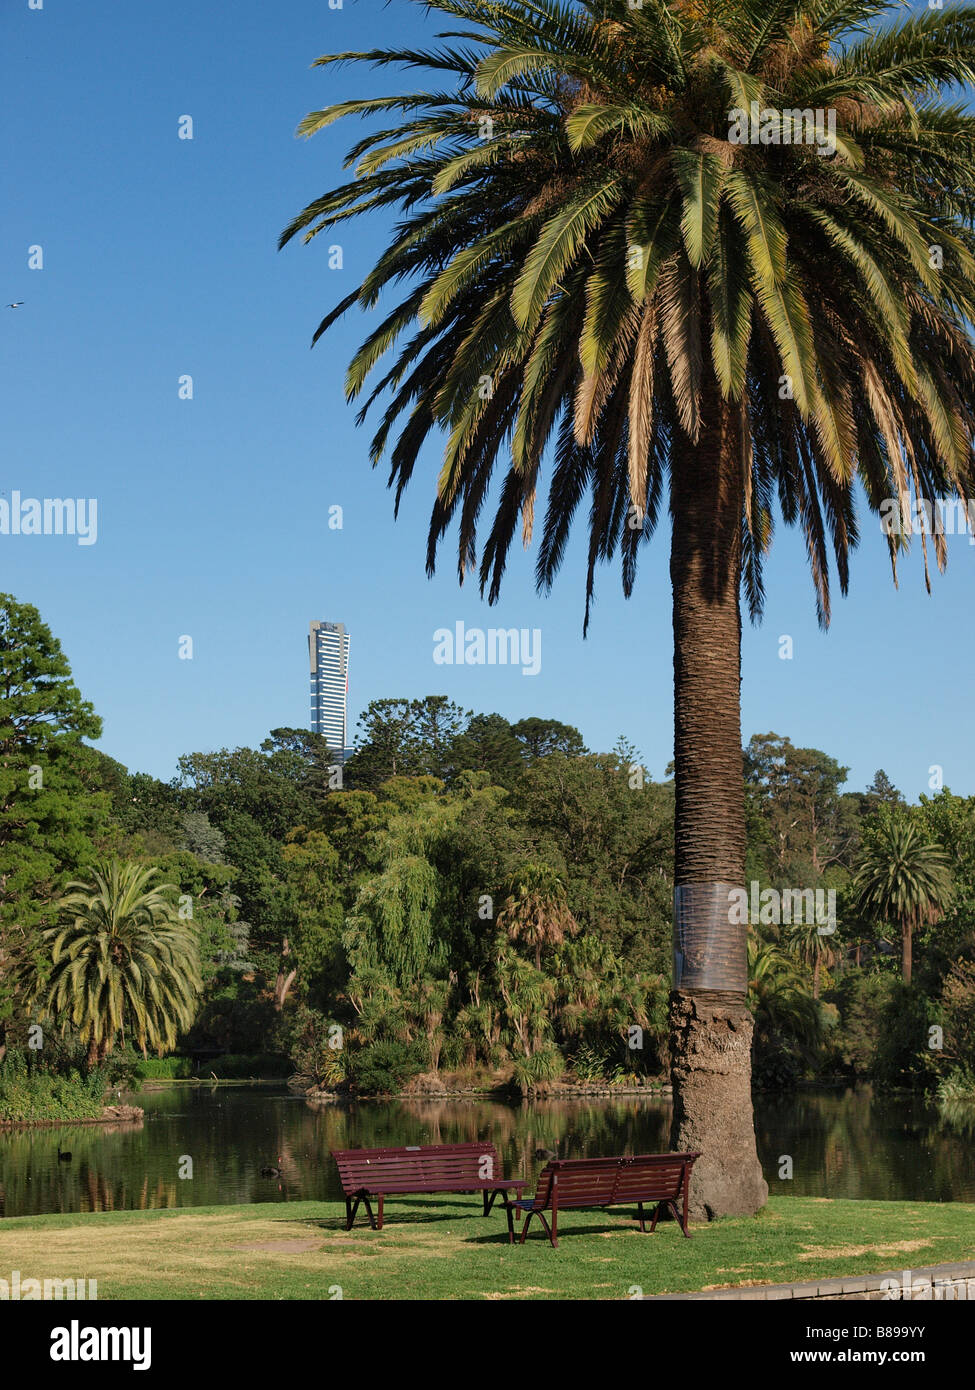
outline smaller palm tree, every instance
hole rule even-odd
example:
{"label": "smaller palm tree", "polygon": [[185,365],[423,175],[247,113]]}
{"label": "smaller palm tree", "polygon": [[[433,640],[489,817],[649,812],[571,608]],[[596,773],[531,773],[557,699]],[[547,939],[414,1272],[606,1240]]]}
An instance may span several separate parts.
{"label": "smaller palm tree", "polygon": [[820,1007],[808,992],[793,960],[775,944],[761,940],[755,932],[749,932],[747,948],[748,972],[748,1004],[755,1018],[755,1039],[791,1039],[810,1058],[822,1038],[822,1023]]}
{"label": "smaller palm tree", "polygon": [[947,857],[940,846],[929,839],[923,827],[906,810],[883,808],[877,814],[876,822],[867,833],[853,884],[858,910],[876,922],[893,922],[899,926],[902,938],[902,967],[904,983],[910,983],[912,974],[912,946],[914,932],[922,926],[939,920],[951,898],[951,875]]}
{"label": "smaller palm tree", "polygon": [[536,969],[541,971],[541,955],[543,947],[561,945],[565,938],[577,934],[579,927],[569,907],[564,883],[555,870],[545,863],[532,862],[523,864],[509,881],[507,898],[497,918],[499,927],[507,932],[508,939],[534,948]]}
{"label": "smaller palm tree", "polygon": [[73,1023],[88,1048],[88,1065],[97,1067],[111,1050],[119,1033],[128,1033],[145,1054],[150,1047],[160,1053],[175,1046],[177,1035],[191,1025],[202,984],[197,935],[192,923],[181,918],[171,895],[179,890],[172,884],[155,882],[161,871],[135,862],[115,859],[94,865],[91,883],[72,882],[58,906],[65,921],[42,934],[50,948],[50,970],[42,996],[45,1010],[66,1027]]}
{"label": "smaller palm tree", "polygon": [[812,969],[813,983],[812,998],[817,1001],[820,995],[822,971],[830,969],[838,960],[838,953],[834,948],[832,935],[822,932],[815,921],[794,923],[786,935],[789,948],[803,964]]}

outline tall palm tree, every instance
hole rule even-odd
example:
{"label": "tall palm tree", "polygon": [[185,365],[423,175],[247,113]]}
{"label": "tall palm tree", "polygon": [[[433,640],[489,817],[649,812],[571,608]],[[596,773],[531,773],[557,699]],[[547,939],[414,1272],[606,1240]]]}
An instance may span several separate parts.
{"label": "tall palm tree", "polygon": [[858,909],[875,921],[896,923],[902,935],[902,972],[905,983],[910,983],[912,975],[913,934],[920,926],[938,921],[950,899],[952,882],[948,859],[942,848],[928,838],[924,827],[911,819],[909,811],[884,809],[879,812],[876,825],[865,839],[853,885]]}
{"label": "tall palm tree", "polygon": [[511,878],[505,902],[497,917],[498,927],[507,932],[508,939],[534,948],[536,970],[541,971],[541,948],[561,945],[565,938],[578,933],[578,926],[568,904],[565,886],[556,871],[547,864],[532,862],[523,864]]}
{"label": "tall palm tree", "polygon": [[[343,53],[317,60],[434,70],[436,90],[351,98],[307,115],[298,132],[309,136],[343,116],[392,117],[354,144],[351,178],[307,205],[280,237],[309,239],[369,212],[401,211],[391,243],[365,277],[318,325],[316,340],[352,306],[383,312],[347,371],[346,394],[354,401],[387,353],[358,419],[381,397],[385,408],[370,449],[374,464],[387,453],[397,506],[429,439],[444,448],[427,543],[429,571],[446,530],[457,521],[459,577],[476,570],[482,591],[496,600],[517,524],[530,542],[545,463],[552,460],[536,572],[540,589],[553,584],[577,507],[588,493],[587,623],[597,563],[620,555],[624,593],[632,592],[639,550],[670,507],[675,681],[675,987],[671,1013],[675,1147],[701,1149],[691,1196],[696,1214],[754,1211],[766,1199],[752,1125],[744,928],[728,923],[728,888],[743,884],[745,843],[740,724],[740,593],[754,619],[763,609],[763,558],[771,542],[774,506],[804,534],[821,623],[830,619],[830,550],[844,593],[857,532],[855,486],[884,520],[892,563],[909,538],[896,524],[910,497],[967,499],[971,491],[975,355],[964,325],[975,316],[975,120],[941,93],[974,78],[975,13],[949,4],[892,26],[869,27],[886,6],[875,0],[599,0],[423,0],[453,23],[436,48]],[[494,518],[479,555],[477,529],[498,463],[504,474],[489,506]],[[932,540],[939,567],[946,560],[943,534]]]}
{"label": "tall palm tree", "polygon": [[115,859],[93,866],[91,883],[73,882],[59,904],[64,922],[43,933],[50,948],[50,971],[39,997],[46,1012],[64,1024],[73,1023],[87,1047],[89,1065],[100,1065],[124,1030],[141,1049],[173,1049],[178,1035],[192,1024],[197,997],[202,987],[197,936],[191,922],[180,918],[171,894],[178,891],[173,884],[155,882],[161,871],[144,865]]}

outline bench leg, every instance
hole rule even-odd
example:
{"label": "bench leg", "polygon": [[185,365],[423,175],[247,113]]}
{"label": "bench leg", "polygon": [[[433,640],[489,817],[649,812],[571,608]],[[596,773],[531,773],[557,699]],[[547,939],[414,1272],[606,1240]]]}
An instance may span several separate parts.
{"label": "bench leg", "polygon": [[687,1227],[687,1218],[686,1205],[683,1216],[674,1200],[661,1201],[655,1209],[650,1229],[652,1234],[663,1208],[669,1208],[675,1220],[681,1228],[683,1235],[687,1238],[692,1238]]}
{"label": "bench leg", "polygon": [[638,1216],[641,1232],[646,1233],[644,1211],[643,1204],[641,1201],[638,1205]]}
{"label": "bench leg", "polygon": [[508,1244],[514,1244],[514,1238],[513,1208],[505,1193],[505,1199],[504,1203],[507,1221],[508,1233]]}
{"label": "bench leg", "polygon": [[492,1207],[496,1193],[484,1190],[482,1194],[483,1204],[483,1216],[488,1216]]}
{"label": "bench leg", "polygon": [[377,1229],[376,1221],[373,1212],[369,1197],[366,1193],[357,1195],[356,1206],[358,1206],[360,1199],[364,1205],[369,1218],[371,1229]]}
{"label": "bench leg", "polygon": [[688,1229],[687,1192],[685,1190],[682,1216],[677,1209],[676,1204],[672,1204],[675,1218],[679,1223],[685,1238],[691,1238],[691,1234]]}
{"label": "bench leg", "polygon": [[378,1219],[377,1229],[381,1230],[383,1225],[383,1210],[384,1198],[383,1194],[379,1194],[378,1199],[378,1209],[377,1213]]}
{"label": "bench leg", "polygon": [[347,1231],[352,1229],[356,1213],[358,1209],[360,1199],[357,1196],[353,1205],[352,1197],[346,1197],[346,1210],[347,1220],[346,1229]]}
{"label": "bench leg", "polygon": [[542,1211],[538,1210],[531,1210],[526,1218],[521,1234],[519,1243],[524,1243],[528,1227],[533,1216],[538,1216],[553,1247],[557,1247],[558,1243],[557,1236],[557,1211],[552,1212],[552,1226],[550,1227]]}

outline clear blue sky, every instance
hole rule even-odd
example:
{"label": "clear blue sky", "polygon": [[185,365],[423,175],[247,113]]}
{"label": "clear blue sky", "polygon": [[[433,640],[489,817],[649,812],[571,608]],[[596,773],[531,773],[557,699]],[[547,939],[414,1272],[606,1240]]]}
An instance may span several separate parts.
{"label": "clear blue sky", "polygon": [[[8,0],[0,24],[4,166],[0,301],[25,300],[23,309],[0,311],[4,433],[1,491],[29,496],[98,498],[98,543],[87,547],[66,536],[0,536],[0,588],[36,605],[64,646],[78,683],[104,720],[103,749],[129,766],[170,778],[180,752],[259,743],[271,727],[308,723],[306,635],[310,618],[344,621],[352,633],[350,711],[354,717],[373,697],[444,693],[464,706],[517,718],[537,713],[578,725],[591,748],[606,749],[624,732],[659,777],[672,754],[672,664],[666,527],[644,556],[634,599],[623,601],[615,568],[602,571],[589,639],[581,637],[585,561],[577,539],[550,599],[533,593],[534,554],[513,556],[500,605],[490,611],[470,586],[459,590],[449,545],[433,582],[423,572],[426,527],[437,463],[432,451],[394,524],[384,472],[369,468],[366,441],[342,395],[344,368],[368,323],[353,316],[310,352],[313,328],[373,261],[389,225],[383,219],[277,253],[276,236],[298,209],[341,180],[341,155],[363,127],[344,123],[305,142],[293,137],[305,112],[359,91],[363,72],[310,68],[321,53],[425,38],[436,26],[409,0],[348,0],[335,11],[323,0],[210,0],[187,6],[155,0],[45,0],[42,11]],[[772,730],[826,751],[851,767],[848,788],[862,788],[881,765],[912,800],[927,787],[929,765],[940,764],[953,791],[975,793],[975,756],[971,736],[975,551],[963,536],[930,598],[923,589],[919,550],[905,563],[895,592],[877,523],[869,522],[853,565],[852,597],[835,601],[832,631],[820,634],[800,536],[779,526],[767,570],[768,616],[744,637],[743,735]],[[456,623],[542,629],[542,671],[434,665],[432,633]],[[344,270],[329,270],[326,241],[343,242]],[[44,270],[28,270],[28,246],[43,246]],[[343,530],[327,529],[328,506],[343,506]],[[194,400],[178,400],[180,375],[193,375]],[[778,659],[780,634],[793,636],[794,660]],[[193,117],[193,141],[177,139],[180,116]],[[194,659],[178,659],[181,635],[193,636]],[[389,70],[375,80],[392,91],[401,81]]]}

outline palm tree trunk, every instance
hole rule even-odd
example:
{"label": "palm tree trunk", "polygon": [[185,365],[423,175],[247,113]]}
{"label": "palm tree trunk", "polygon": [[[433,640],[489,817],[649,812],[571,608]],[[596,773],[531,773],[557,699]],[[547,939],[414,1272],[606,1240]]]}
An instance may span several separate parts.
{"label": "palm tree trunk", "polygon": [[813,997],[815,1001],[819,999],[821,959],[821,958],[817,951],[814,962],[813,977]]}
{"label": "palm tree trunk", "polygon": [[747,925],[731,925],[729,888],[743,888],[746,839],[740,720],[740,609],[742,478],[740,425],[712,379],[701,395],[702,427],[697,444],[675,442],[671,473],[673,622],[674,632],[676,817],[675,828],[675,964],[670,1020],[670,1043],[674,1106],[670,1146],[677,1151],[700,1150],[691,1185],[691,1213],[699,1218],[753,1213],[766,1203],[768,1190],[757,1158],[751,1100],[751,1047],[753,1020],[747,1008]]}
{"label": "palm tree trunk", "polygon": [[902,969],[903,979],[906,984],[910,984],[912,977],[912,924],[909,919],[905,919],[902,928]]}

